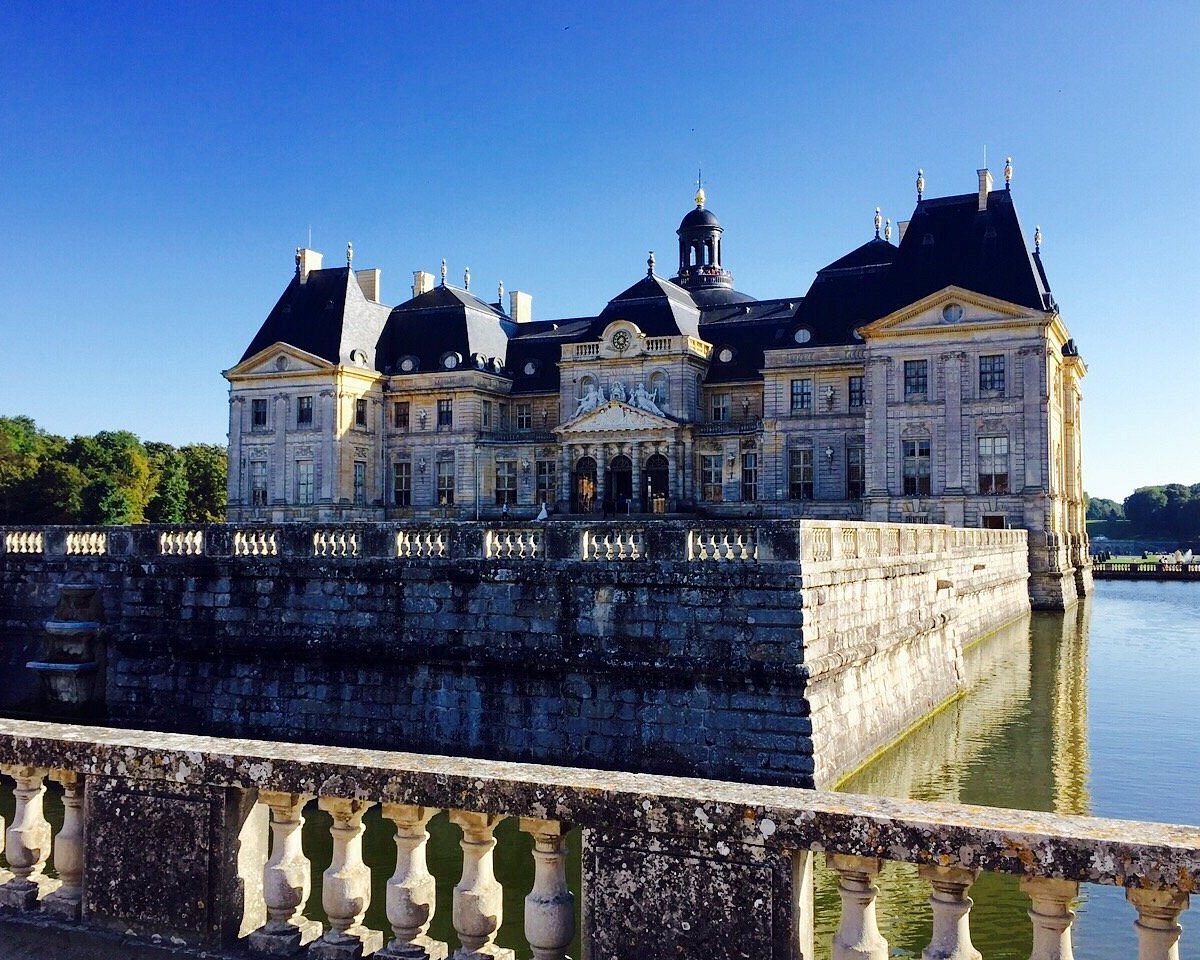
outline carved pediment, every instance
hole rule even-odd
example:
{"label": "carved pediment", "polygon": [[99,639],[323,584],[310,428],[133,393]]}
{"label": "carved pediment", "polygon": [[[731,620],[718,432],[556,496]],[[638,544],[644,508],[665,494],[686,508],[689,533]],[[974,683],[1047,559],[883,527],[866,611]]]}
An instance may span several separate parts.
{"label": "carved pediment", "polygon": [[620,401],[610,400],[594,410],[583,413],[558,427],[555,432],[564,435],[571,435],[601,432],[631,432],[652,430],[673,429],[679,426],[676,422],[665,417],[655,415]]}
{"label": "carved pediment", "polygon": [[1044,315],[1028,308],[954,286],[948,287],[908,305],[861,328],[861,332],[866,339],[903,335],[911,333],[936,333],[943,336],[954,329],[966,333],[973,328],[1020,325],[1033,321],[1040,323]]}
{"label": "carved pediment", "polygon": [[322,370],[332,369],[334,365],[322,358],[283,342],[277,342],[243,361],[225,372],[226,377],[234,376],[291,375]]}

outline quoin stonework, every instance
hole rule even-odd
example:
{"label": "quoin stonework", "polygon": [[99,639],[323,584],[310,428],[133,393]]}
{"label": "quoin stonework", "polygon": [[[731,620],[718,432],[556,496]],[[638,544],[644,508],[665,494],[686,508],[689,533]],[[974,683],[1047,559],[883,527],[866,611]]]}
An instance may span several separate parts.
{"label": "quoin stonework", "polygon": [[297,250],[295,274],[237,364],[224,373],[230,384],[228,517],[231,521],[459,519],[523,516],[629,512],[935,523],[1028,530],[1031,599],[1040,607],[1063,607],[1091,589],[1080,460],[1080,384],[1086,370],[1049,287],[1036,231],[1030,244],[1017,217],[1007,164],[1002,189],[981,169],[976,192],[928,199],[918,175],[916,208],[894,231],[877,216],[872,239],[822,268],[805,293],[762,300],[734,289],[722,228],[700,189],[678,228],[678,263],[672,279],[660,277],[652,254],[645,275],[590,316],[534,320],[530,294],[497,290],[495,302],[447,279],[416,271],[409,299],[393,308],[382,302],[380,270],[355,270],[349,248],[345,267],[324,268],[321,253]]}

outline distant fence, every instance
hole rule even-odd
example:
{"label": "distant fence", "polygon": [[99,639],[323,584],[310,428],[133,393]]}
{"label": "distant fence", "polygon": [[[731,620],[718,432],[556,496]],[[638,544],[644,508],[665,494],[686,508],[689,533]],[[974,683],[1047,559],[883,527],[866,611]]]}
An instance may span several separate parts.
{"label": "distant fence", "polygon": [[1200,581],[1200,563],[1170,563],[1135,561],[1118,561],[1094,562],[1092,569],[1094,579],[1131,580],[1160,580],[1164,581],[1179,580]]}

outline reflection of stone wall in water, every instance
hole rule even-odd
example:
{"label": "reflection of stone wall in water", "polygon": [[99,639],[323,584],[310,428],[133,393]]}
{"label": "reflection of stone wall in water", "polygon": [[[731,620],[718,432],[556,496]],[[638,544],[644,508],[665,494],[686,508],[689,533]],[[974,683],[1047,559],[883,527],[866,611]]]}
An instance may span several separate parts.
{"label": "reflection of stone wall in water", "polygon": [[[1037,613],[987,636],[964,652],[969,691],[866,766],[839,783],[840,791],[1080,814],[1088,813],[1087,640],[1091,605],[1089,600],[1066,613]],[[976,947],[989,959],[1029,957],[1031,941],[1025,914],[1030,904],[1012,877],[983,873],[973,888],[972,937]],[[920,880],[914,868],[890,863],[879,877],[878,922],[892,949],[916,956],[928,942],[931,926],[928,884]],[[836,876],[819,862],[815,877],[818,920],[837,916]],[[819,960],[826,958],[833,925],[817,930]]]}

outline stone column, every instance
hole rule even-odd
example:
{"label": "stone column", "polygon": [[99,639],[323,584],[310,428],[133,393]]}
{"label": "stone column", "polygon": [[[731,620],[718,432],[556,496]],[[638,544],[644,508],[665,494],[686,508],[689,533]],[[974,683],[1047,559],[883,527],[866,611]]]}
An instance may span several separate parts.
{"label": "stone column", "polygon": [[533,960],[565,960],[575,927],[575,898],[566,885],[565,864],[566,852],[565,837],[568,827],[562,823],[521,817],[519,829],[533,835],[535,872],[533,888],[525,900],[524,931],[532,951]]}
{"label": "stone column", "polygon": [[874,881],[881,868],[880,859],[840,854],[827,854],[827,865],[839,874],[838,891],[842,904],[840,924],[832,940],[831,953],[832,960],[888,960],[888,943],[879,931],[876,918],[875,901],[879,891]]}
{"label": "stone column", "polygon": [[608,492],[607,488],[608,468],[609,448],[607,444],[599,444],[596,458],[597,464],[596,490],[595,497],[596,505],[601,507]]}
{"label": "stone column", "polygon": [[965,493],[963,478],[962,370],[965,354],[959,350],[942,355],[945,386],[944,421],[945,427],[944,458],[945,468],[945,485],[944,494],[950,496],[961,496]]}
{"label": "stone column", "polygon": [[1044,350],[1040,347],[1026,348],[1018,352],[1022,362],[1023,378],[1022,408],[1024,461],[1024,486],[1027,491],[1050,490],[1045,478],[1043,459],[1049,457],[1048,440],[1043,431],[1043,421],[1048,415],[1050,401],[1047,388],[1042,383],[1045,364]]}
{"label": "stone column", "polygon": [[53,842],[53,865],[63,884],[42,901],[42,911],[65,920],[76,921],[80,918],[83,889],[84,859],[83,781],[79,774],[65,770],[52,770],[49,777],[63,785],[64,823]]}
{"label": "stone column", "polygon": [[502,960],[516,960],[513,951],[496,947],[494,940],[503,919],[503,892],[493,873],[493,853],[496,842],[492,833],[502,817],[495,815],[452,809],[449,820],[462,829],[463,869],[461,880],[453,890],[453,925],[462,945],[454,954],[454,960],[479,960],[486,957]]}
{"label": "stone column", "polygon": [[632,504],[637,504],[642,511],[648,510],[649,506],[644,500],[644,491],[642,485],[641,443],[633,440],[631,456],[632,464],[631,486],[632,484],[631,498]]}
{"label": "stone column", "polygon": [[435,911],[435,881],[427,868],[427,823],[438,811],[433,808],[405,804],[383,803],[383,816],[396,824],[395,840],[397,855],[395,872],[387,884],[386,903],[387,917],[395,937],[378,956],[406,960],[444,960],[448,952],[447,944],[427,937],[427,931]]}
{"label": "stone column", "polygon": [[229,434],[228,455],[227,498],[229,507],[243,507],[243,492],[242,485],[244,481],[242,465],[243,460],[242,447],[242,424],[245,408],[245,398],[232,396],[229,400]]}
{"label": "stone column", "polygon": [[281,393],[275,395],[274,435],[270,484],[270,505],[282,505],[288,502],[287,473],[288,453],[286,439],[286,434],[288,415],[287,394]]}
{"label": "stone column", "polygon": [[14,764],[1,764],[0,771],[17,781],[14,792],[16,804],[13,821],[5,833],[7,859],[13,875],[12,879],[0,887],[0,905],[24,911],[37,910],[37,901],[60,887],[60,881],[44,877],[43,872],[51,847],[51,829],[43,814],[46,769]]}
{"label": "stone column", "polygon": [[268,920],[266,925],[248,935],[251,950],[271,955],[287,955],[295,952],[321,935],[322,927],[319,922],[307,919],[302,915],[310,892],[310,860],[303,854],[301,832],[304,821],[302,809],[311,796],[277,791],[259,791],[258,801],[270,808],[272,852],[263,869],[263,893]]}
{"label": "stone column", "polygon": [[564,443],[561,448],[560,453],[561,468],[556,483],[558,499],[567,504],[569,510],[574,491],[574,446]]}
{"label": "stone column", "polygon": [[695,483],[694,443],[690,436],[685,436],[682,445],[682,453],[678,467],[678,495],[679,499],[698,500],[699,490],[694,489]]}
{"label": "stone column", "polygon": [[330,503],[334,501],[336,492],[336,473],[337,401],[333,390],[324,390],[320,392],[321,403],[321,434],[320,461],[322,466],[320,483],[319,500],[323,503]]}
{"label": "stone column", "polygon": [[972,945],[969,927],[969,912],[974,903],[966,892],[978,876],[978,871],[952,866],[921,865],[918,870],[920,877],[932,885],[933,892],[930,898],[933,916],[933,930],[930,944],[922,953],[923,960],[981,960],[981,955]]}
{"label": "stone column", "polygon": [[1178,942],[1183,929],[1178,920],[1179,914],[1189,906],[1189,895],[1176,889],[1159,890],[1130,888],[1126,890],[1127,900],[1134,905],[1138,913],[1138,918],[1135,923],[1139,943],[1138,960],[1178,960]]}
{"label": "stone column", "polygon": [[1030,960],[1073,960],[1071,928],[1076,913],[1070,907],[1078,896],[1078,882],[1048,878],[1025,877],[1020,880],[1020,889],[1031,899],[1032,905],[1028,913],[1032,923],[1033,943]]}
{"label": "stone column", "polygon": [[864,430],[867,441],[867,464],[866,491],[868,496],[885,498],[889,495],[887,471],[890,432],[888,420],[888,375],[890,360],[876,356],[866,363],[865,371],[867,396],[864,408]]}
{"label": "stone column", "polygon": [[321,797],[317,803],[334,818],[330,830],[333,841],[333,851],[330,865],[323,873],[322,905],[330,921],[330,929],[309,948],[309,957],[315,960],[337,960],[362,957],[378,950],[382,945],[382,933],[364,927],[362,921],[370,901],[370,872],[362,858],[363,815],[373,802],[339,797]]}

